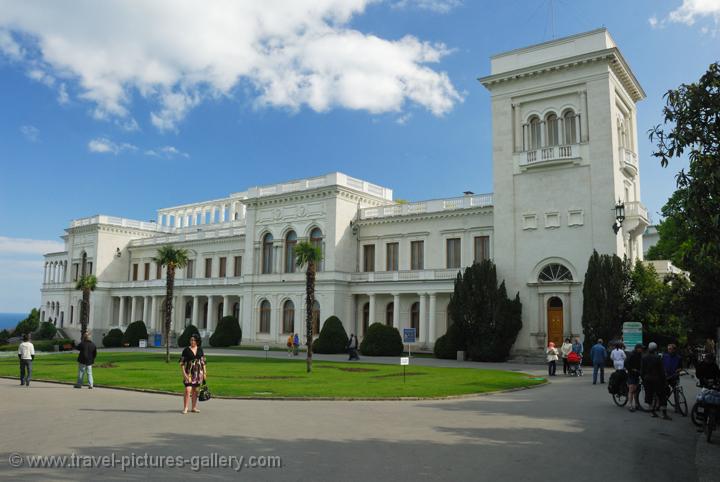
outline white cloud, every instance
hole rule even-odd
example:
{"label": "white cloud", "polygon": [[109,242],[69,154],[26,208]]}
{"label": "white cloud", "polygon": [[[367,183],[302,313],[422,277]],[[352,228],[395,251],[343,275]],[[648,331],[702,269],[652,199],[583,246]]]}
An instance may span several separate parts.
{"label": "white cloud", "polygon": [[150,149],[145,151],[145,155],[155,157],[159,157],[167,159],[172,159],[178,157],[190,158],[189,154],[186,153],[178,149],[173,146],[165,146],[154,149]]}
{"label": "white cloud", "polygon": [[116,155],[123,151],[133,151],[137,150],[137,147],[128,143],[121,143],[119,144],[114,142],[108,138],[104,137],[101,137],[90,140],[88,143],[88,150],[93,153],[111,153]]}
{"label": "white cloud", "polygon": [[446,13],[463,4],[461,0],[399,0],[392,6],[395,8],[417,8],[432,11],[438,13]]}
{"label": "white cloud", "polygon": [[412,114],[410,113],[405,113],[396,119],[395,122],[400,125],[404,125],[412,118]]}
{"label": "white cloud", "polygon": [[[229,97],[250,90],[257,106],[297,109],[307,106],[320,113],[336,107],[374,112],[402,112],[410,102],[441,116],[463,100],[446,74],[430,67],[450,52],[443,44],[425,42],[409,35],[399,39],[386,39],[351,28],[351,21],[377,0],[277,0],[264,2],[224,0],[208,3],[189,0],[159,0],[138,4],[121,0],[83,3],[81,7],[54,0],[23,2],[0,0],[0,51],[22,57],[29,66],[49,73],[55,78],[74,83],[75,97],[93,103],[95,118],[130,120],[133,97],[140,94],[154,106],[149,120],[159,131],[175,130],[189,111],[206,99]],[[438,11],[458,3],[451,0],[419,0],[411,3]],[[31,39],[33,48],[23,51],[8,31]]]}
{"label": "white cloud", "polygon": [[709,18],[714,22],[715,28],[710,30],[706,25],[700,28],[702,33],[717,33],[720,22],[720,0],[683,0],[682,4],[677,8],[669,13],[667,17],[659,20],[656,16],[650,17],[649,22],[652,28],[663,28],[667,22],[684,24],[690,26],[694,25],[698,19]]}
{"label": "white cloud", "polygon": [[34,143],[39,140],[39,129],[34,126],[30,125],[23,125],[20,127],[20,131],[27,140]]}
{"label": "white cloud", "polygon": [[65,83],[61,83],[59,88],[58,91],[58,95],[57,99],[59,104],[63,105],[68,104],[70,100],[69,97]]}
{"label": "white cloud", "polygon": [[40,240],[21,238],[16,238],[0,236],[0,256],[11,254],[35,254],[39,255],[52,252],[58,252],[64,250],[64,245],[62,242],[47,240]]}

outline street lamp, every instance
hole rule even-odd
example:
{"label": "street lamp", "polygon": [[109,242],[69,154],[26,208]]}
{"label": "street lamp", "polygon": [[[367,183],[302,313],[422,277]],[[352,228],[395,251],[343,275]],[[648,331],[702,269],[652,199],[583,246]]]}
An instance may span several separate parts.
{"label": "street lamp", "polygon": [[612,227],[616,235],[620,229],[625,218],[625,207],[623,202],[619,199],[615,206],[615,217],[616,221]]}

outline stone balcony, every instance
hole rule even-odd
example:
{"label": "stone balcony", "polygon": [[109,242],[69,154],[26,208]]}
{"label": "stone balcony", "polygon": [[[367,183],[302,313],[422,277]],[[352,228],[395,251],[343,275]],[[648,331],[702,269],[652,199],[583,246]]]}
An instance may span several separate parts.
{"label": "stone balcony", "polygon": [[412,270],[390,271],[369,272],[351,273],[351,282],[374,282],[397,281],[410,281],[445,280],[454,280],[461,269],[427,269],[425,270]]}
{"label": "stone balcony", "polygon": [[623,229],[627,232],[634,236],[643,233],[650,224],[647,208],[639,201],[624,202],[625,210],[625,218],[623,222]]}
{"label": "stone balcony", "polygon": [[542,166],[574,161],[581,158],[580,149],[580,144],[570,144],[572,145],[551,146],[515,153],[514,157],[517,163],[520,167],[525,169],[538,166]]}
{"label": "stone balcony", "polygon": [[417,202],[401,204],[394,204],[383,206],[361,209],[359,215],[360,220],[380,218],[395,216],[401,216],[431,213],[479,207],[488,207],[493,206],[493,193],[487,194],[469,195],[458,197]]}
{"label": "stone balcony", "polygon": [[124,227],[133,228],[147,231],[164,232],[173,232],[173,228],[160,225],[154,222],[148,222],[129,219],[125,218],[102,215],[97,215],[89,217],[82,218],[71,221],[70,228],[74,228],[96,224],[103,224]]}
{"label": "stone balcony", "polygon": [[637,175],[639,170],[639,166],[638,157],[636,153],[628,149],[620,147],[619,151],[620,169],[631,177]]}

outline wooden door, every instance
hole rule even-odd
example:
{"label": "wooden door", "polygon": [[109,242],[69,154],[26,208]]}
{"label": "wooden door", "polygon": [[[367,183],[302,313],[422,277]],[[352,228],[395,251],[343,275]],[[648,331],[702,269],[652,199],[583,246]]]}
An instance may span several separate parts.
{"label": "wooden door", "polygon": [[548,342],[554,342],[558,348],[562,345],[563,339],[563,306],[548,306],[547,316],[548,324]]}

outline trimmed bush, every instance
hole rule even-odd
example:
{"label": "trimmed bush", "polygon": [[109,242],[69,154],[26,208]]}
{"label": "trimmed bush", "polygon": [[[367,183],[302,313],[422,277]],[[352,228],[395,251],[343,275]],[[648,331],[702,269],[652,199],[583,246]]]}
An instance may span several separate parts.
{"label": "trimmed bush", "polygon": [[117,347],[121,347],[123,343],[123,332],[118,328],[113,328],[103,337],[102,342],[103,346],[109,348]]}
{"label": "trimmed bush", "polygon": [[458,335],[457,327],[453,324],[448,329],[445,335],[438,338],[435,343],[433,349],[435,358],[444,359],[456,359],[457,355],[458,347],[457,339]]}
{"label": "trimmed bush", "polygon": [[396,328],[380,323],[373,323],[368,329],[360,346],[360,350],[363,355],[370,356],[398,356],[402,354],[403,350],[403,346],[402,339],[399,332]]}
{"label": "trimmed bush", "polygon": [[200,335],[198,328],[190,323],[184,330],[182,334],[178,337],[177,342],[178,347],[185,347],[189,346],[190,342],[190,337],[194,334]]}
{"label": "trimmed bush", "polygon": [[50,340],[54,338],[57,332],[57,329],[53,323],[47,322],[42,322],[39,327],[37,331],[33,334],[33,338],[39,340]]}
{"label": "trimmed bush", "polygon": [[216,347],[220,347],[235,346],[240,344],[242,336],[242,332],[238,320],[233,316],[226,316],[221,319],[209,340],[211,346]]}
{"label": "trimmed bush", "polygon": [[324,323],[318,337],[313,343],[313,352],[321,354],[335,354],[344,353],[348,350],[346,348],[349,340],[341,320],[335,316],[330,316]]}
{"label": "trimmed bush", "polygon": [[141,320],[137,320],[139,321],[132,322],[127,328],[123,336],[122,343],[124,347],[125,345],[135,347],[139,346],[139,341],[143,339],[147,340],[148,335],[145,323]]}

